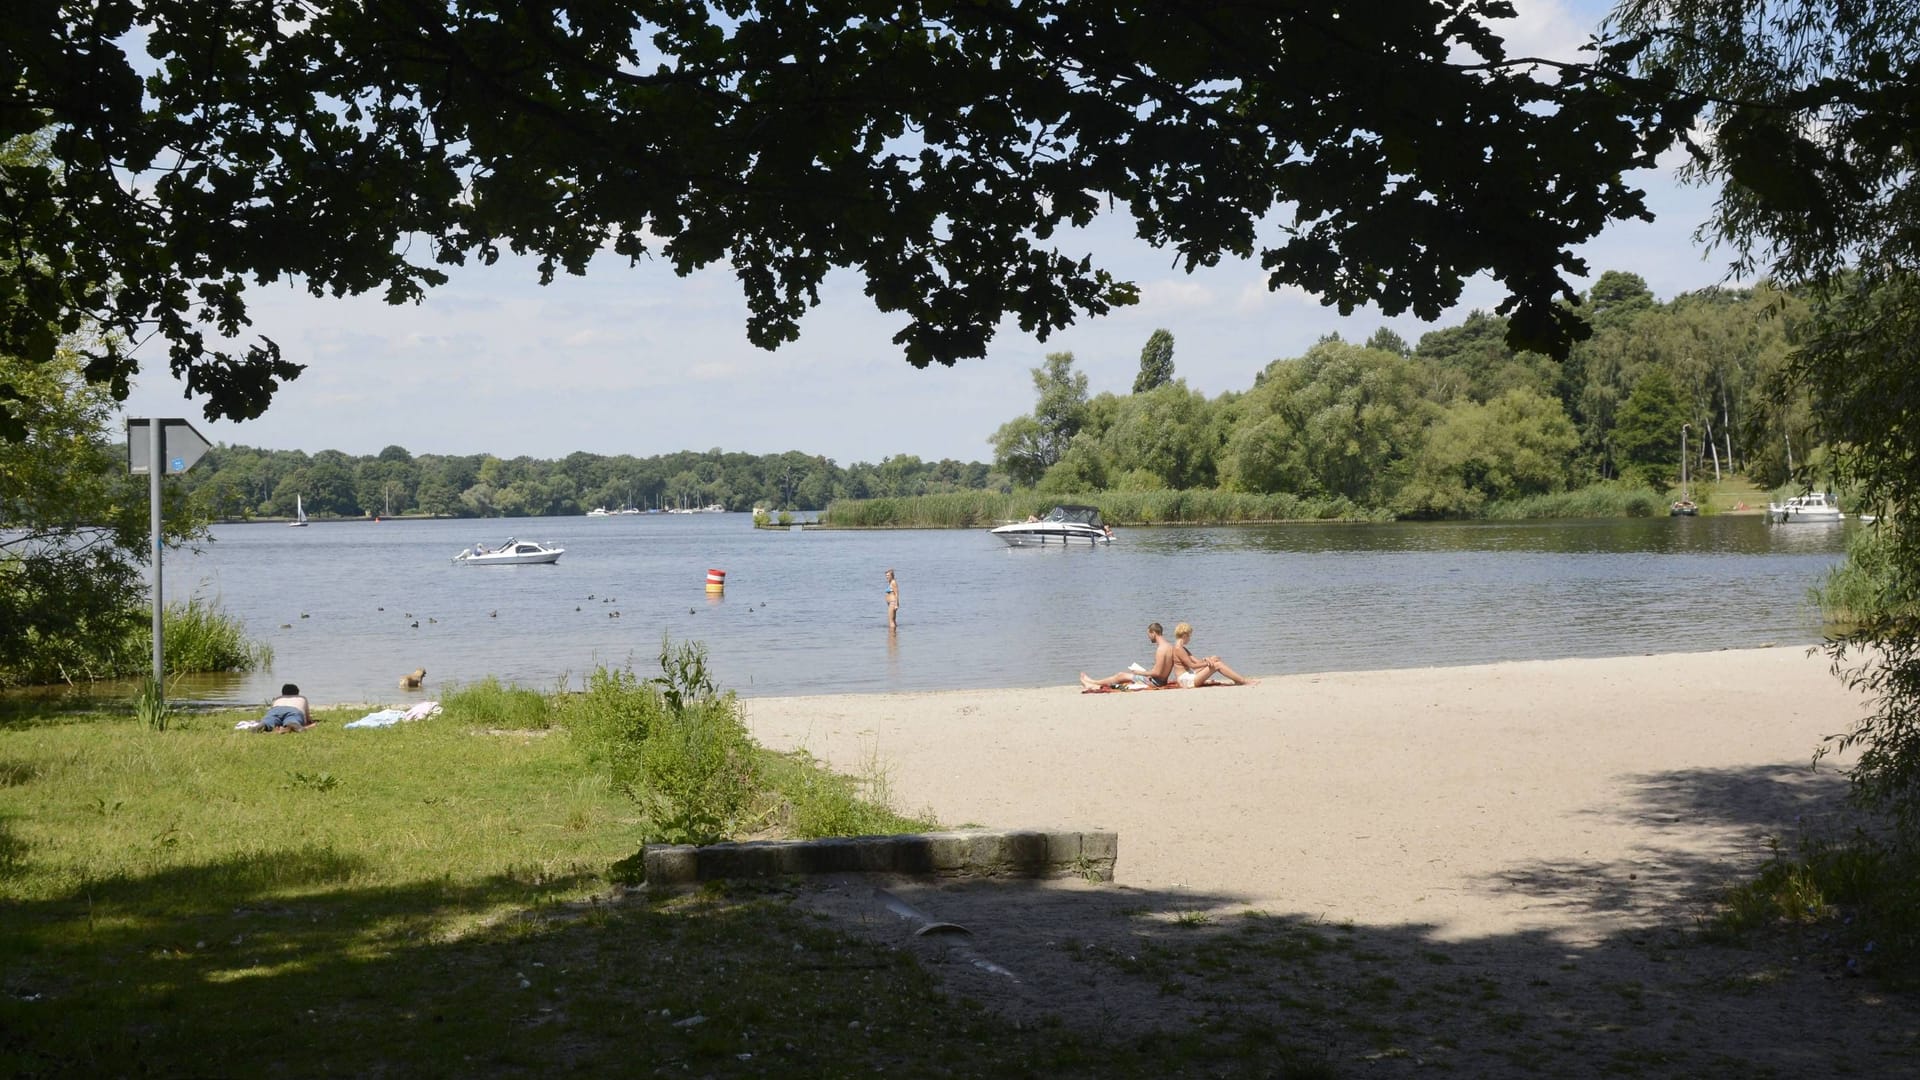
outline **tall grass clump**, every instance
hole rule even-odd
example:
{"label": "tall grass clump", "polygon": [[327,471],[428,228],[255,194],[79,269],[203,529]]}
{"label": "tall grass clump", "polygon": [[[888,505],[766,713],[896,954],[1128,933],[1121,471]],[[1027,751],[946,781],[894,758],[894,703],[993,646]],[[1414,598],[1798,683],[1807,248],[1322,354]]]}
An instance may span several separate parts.
{"label": "tall grass clump", "polygon": [[1309,498],[1286,493],[1263,494],[1209,489],[1160,490],[1067,494],[1022,491],[1011,494],[977,491],[859,500],[834,500],[823,517],[828,526],[839,528],[985,528],[1042,514],[1061,504],[1097,506],[1105,521],[1116,526],[1171,524],[1218,524],[1322,520],[1367,521],[1390,520],[1391,514],[1383,509],[1369,509],[1343,498]]}
{"label": "tall grass clump", "polygon": [[542,692],[519,686],[501,683],[490,675],[479,682],[458,686],[441,696],[442,709],[451,717],[488,728],[523,730],[547,729],[552,723],[552,700]]}
{"label": "tall grass clump", "polygon": [[[252,671],[270,665],[273,654],[270,646],[252,641],[247,635],[244,624],[215,603],[195,597],[186,602],[167,605],[162,614],[167,669],[172,672],[211,672]],[[140,635],[150,655],[151,625]]]}
{"label": "tall grass clump", "polygon": [[704,645],[663,641],[659,659],[661,675],[641,679],[631,669],[600,666],[588,676],[584,692],[560,700],[554,715],[594,761],[607,769],[611,782],[639,805],[647,840],[674,843],[712,843],[745,833],[749,813],[760,796],[757,757],[733,693],[718,691],[707,672]]}
{"label": "tall grass clump", "polygon": [[166,702],[163,684],[149,672],[141,681],[133,703],[134,716],[148,729],[156,731],[166,731],[172,717],[172,707]]}
{"label": "tall grass clump", "polygon": [[583,692],[560,696],[553,704],[553,719],[615,788],[640,807],[643,834],[648,841],[703,844],[755,835],[809,837],[894,833],[928,828],[930,822],[899,816],[888,805],[884,774],[873,764],[861,778],[839,776],[825,770],[805,754],[778,754],[755,745],[748,734],[735,693],[717,688],[707,667],[707,650],[700,644],[662,641],[658,676],[641,677],[628,667],[599,666],[588,675]]}
{"label": "tall grass clump", "polygon": [[1668,506],[1661,495],[1650,488],[1628,485],[1616,482],[1603,482],[1568,491],[1536,495],[1488,503],[1481,516],[1489,519],[1506,520],[1608,517],[1650,517],[1665,514]]}
{"label": "tall grass clump", "polygon": [[1902,580],[1894,567],[1890,525],[1883,525],[1856,530],[1848,539],[1846,560],[1830,570],[1824,581],[1812,590],[1812,597],[1821,609],[1830,630],[1842,634],[1869,618],[1913,608],[1911,600],[1902,598],[1898,583]]}
{"label": "tall grass clump", "polygon": [[1827,926],[1849,953],[1848,967],[1855,974],[1874,974],[1897,986],[1920,985],[1920,849],[1858,833],[1841,840],[1806,840],[1792,853],[1778,848],[1754,879],[1729,889],[1706,929],[1711,933],[1737,938],[1751,932],[1781,927]]}

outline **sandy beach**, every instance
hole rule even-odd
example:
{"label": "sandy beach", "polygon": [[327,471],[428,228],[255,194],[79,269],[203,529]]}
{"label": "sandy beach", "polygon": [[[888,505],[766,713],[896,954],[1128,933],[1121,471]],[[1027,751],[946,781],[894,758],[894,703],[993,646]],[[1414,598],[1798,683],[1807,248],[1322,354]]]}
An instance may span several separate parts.
{"label": "sandy beach", "polygon": [[1120,833],[1119,884],[1149,890],[1192,889],[1248,906],[1374,925],[1422,924],[1441,939],[1540,931],[1578,942],[1665,917],[1763,859],[1768,837],[1794,833],[1797,816],[1834,809],[1842,783],[1831,763],[1808,767],[1821,737],[1848,729],[1865,707],[1830,674],[1824,656],[1792,648],[1276,677],[1257,685],[1086,696],[1077,686],[922,694],[758,698],[745,702],[754,736],[774,748],[803,748],[846,772],[885,770],[896,805],[957,825],[1106,828]]}
{"label": "sandy beach", "polygon": [[[1120,834],[1116,883],[898,880],[827,879],[796,887],[796,900],[844,928],[917,956],[954,996],[984,1004],[1016,1024],[1066,1025],[1118,1044],[1152,1030],[1194,1040],[1257,1074],[1412,1076],[1438,1066],[1474,1076],[1920,1075],[1920,1003],[1857,977],[1863,959],[1827,926],[1728,933],[1715,920],[1716,902],[1782,845],[1846,829],[1845,782],[1832,761],[1809,767],[1822,737],[1849,729],[1867,705],[1831,675],[1824,657],[1799,647],[1278,677],[1257,686],[1084,695],[1077,688],[749,700],[745,703],[755,736],[772,747],[804,749],[849,773],[885,772],[895,804],[958,826],[1109,828]],[[930,939],[898,916],[901,903],[971,933]]]}

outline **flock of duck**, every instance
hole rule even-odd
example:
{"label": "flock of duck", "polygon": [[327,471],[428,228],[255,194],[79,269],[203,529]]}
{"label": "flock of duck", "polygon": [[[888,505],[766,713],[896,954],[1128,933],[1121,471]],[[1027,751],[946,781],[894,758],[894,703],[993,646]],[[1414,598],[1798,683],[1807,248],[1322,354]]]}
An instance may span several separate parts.
{"label": "flock of duck", "polygon": [[[410,628],[420,628],[421,622],[412,612],[404,612],[401,617],[408,620]],[[612,604],[617,601],[612,596],[601,598],[589,593],[584,599],[588,601],[598,600],[602,604]],[[621,612],[617,609],[606,611],[607,618],[621,618]],[[487,612],[488,618],[498,618],[498,610],[494,609]],[[756,605],[746,604],[744,610],[750,614],[756,609]],[[430,616],[425,620],[430,624],[437,624],[439,620],[435,617]],[[292,623],[281,623],[279,629],[292,629]],[[311,617],[310,613],[301,612],[298,617],[303,620]],[[698,614],[698,608],[689,608],[689,615]],[[576,605],[575,612],[584,611],[583,605]],[[380,612],[386,612],[384,605],[375,609]],[[767,605],[763,600],[757,607],[763,608]]]}

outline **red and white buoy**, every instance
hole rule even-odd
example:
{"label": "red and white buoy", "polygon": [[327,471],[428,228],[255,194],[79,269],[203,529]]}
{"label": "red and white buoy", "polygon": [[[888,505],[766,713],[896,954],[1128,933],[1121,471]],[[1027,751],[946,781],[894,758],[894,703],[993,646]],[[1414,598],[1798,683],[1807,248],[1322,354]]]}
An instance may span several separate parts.
{"label": "red and white buoy", "polygon": [[719,593],[724,591],[726,574],[725,570],[709,568],[707,572],[706,589],[707,593]]}

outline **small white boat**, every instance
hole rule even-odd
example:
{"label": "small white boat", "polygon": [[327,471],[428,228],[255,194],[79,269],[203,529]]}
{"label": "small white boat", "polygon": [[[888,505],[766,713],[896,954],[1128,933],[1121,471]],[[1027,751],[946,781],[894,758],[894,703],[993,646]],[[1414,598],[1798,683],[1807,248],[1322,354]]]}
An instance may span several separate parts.
{"label": "small white boat", "polygon": [[702,507],[699,512],[708,513],[723,513],[727,512],[724,504],[714,503]]}
{"label": "small white boat", "polygon": [[590,517],[605,517],[612,516],[612,512],[604,507],[595,507],[587,512],[585,516]]}
{"label": "small white boat", "polygon": [[1768,515],[1770,521],[1782,523],[1825,523],[1842,521],[1844,516],[1837,505],[1825,492],[1809,492],[1802,495],[1791,497],[1783,504],[1769,504]]}
{"label": "small white boat", "polygon": [[548,546],[539,542],[522,541],[509,538],[501,545],[493,550],[479,544],[465,550],[454,557],[454,562],[472,565],[522,565],[555,563],[564,552],[564,548]]}
{"label": "small white boat", "polygon": [[1045,516],[999,526],[989,531],[1010,546],[1064,546],[1074,544],[1110,544],[1113,539],[1113,530],[1103,522],[1096,507],[1064,504],[1055,507]]}
{"label": "small white boat", "polygon": [[289,523],[289,527],[304,527],[308,526],[308,519],[304,512],[302,498],[298,493],[296,496],[296,519]]}

